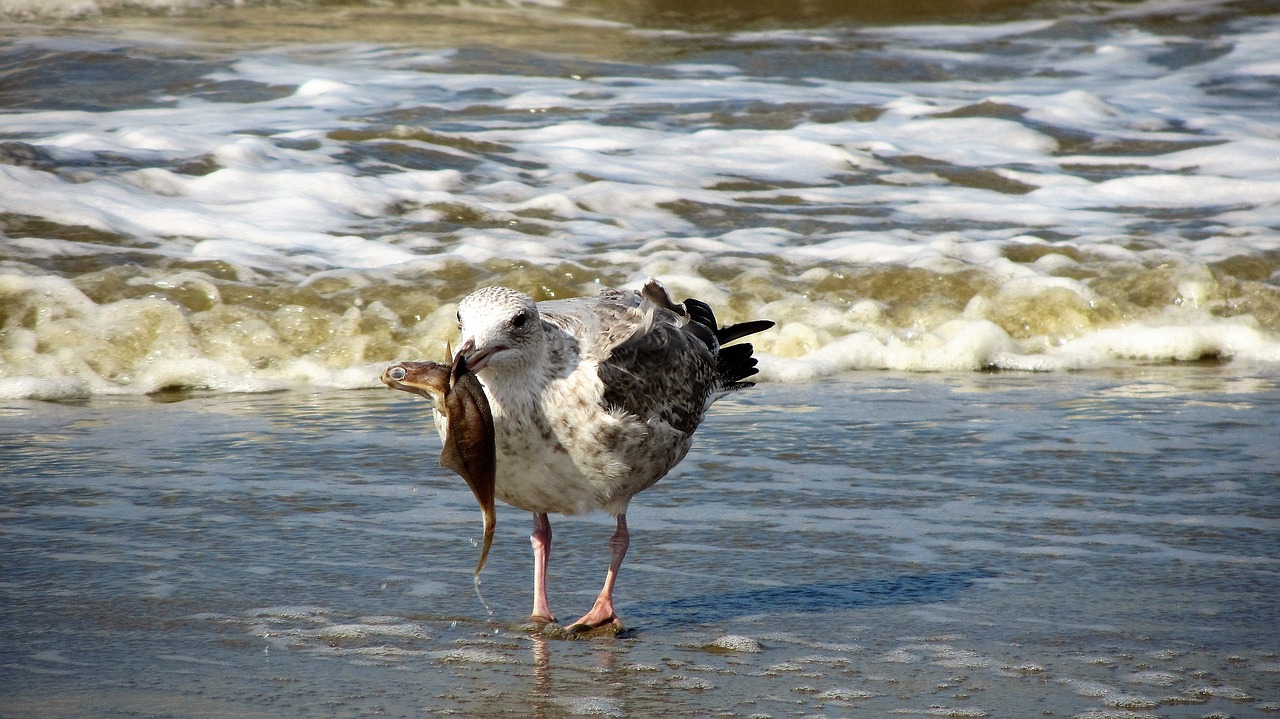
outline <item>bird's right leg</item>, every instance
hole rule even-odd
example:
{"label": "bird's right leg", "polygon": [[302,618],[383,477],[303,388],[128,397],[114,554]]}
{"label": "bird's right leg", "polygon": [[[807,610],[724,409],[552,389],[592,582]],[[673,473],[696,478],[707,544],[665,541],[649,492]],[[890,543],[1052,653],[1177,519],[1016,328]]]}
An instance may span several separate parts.
{"label": "bird's right leg", "polygon": [[529,620],[539,623],[552,623],[556,621],[549,607],[546,584],[547,566],[550,554],[552,535],[550,523],[546,513],[534,513],[534,528],[530,538],[534,554],[534,590],[533,609]]}

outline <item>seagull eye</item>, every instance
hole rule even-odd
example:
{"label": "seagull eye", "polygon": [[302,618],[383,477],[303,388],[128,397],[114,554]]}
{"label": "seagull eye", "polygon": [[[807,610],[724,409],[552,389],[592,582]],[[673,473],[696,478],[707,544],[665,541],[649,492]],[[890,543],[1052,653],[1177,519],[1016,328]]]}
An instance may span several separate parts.
{"label": "seagull eye", "polygon": [[512,326],[518,329],[523,327],[527,323],[528,317],[527,313],[522,311],[513,317],[512,322]]}

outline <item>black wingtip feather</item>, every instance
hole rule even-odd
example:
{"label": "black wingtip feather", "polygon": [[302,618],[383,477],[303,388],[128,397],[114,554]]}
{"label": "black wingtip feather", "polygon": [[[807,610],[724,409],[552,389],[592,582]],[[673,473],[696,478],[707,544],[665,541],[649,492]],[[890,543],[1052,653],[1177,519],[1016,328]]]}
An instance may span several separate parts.
{"label": "black wingtip feather", "polygon": [[703,327],[714,333],[718,350],[716,371],[721,388],[728,391],[735,390],[755,385],[742,380],[758,373],[757,360],[753,355],[753,345],[746,343],[725,347],[729,343],[773,327],[775,323],[769,320],[755,320],[722,327],[718,326],[714,313],[708,304],[689,297],[683,304],[693,324],[698,326],[694,333],[701,335]]}
{"label": "black wingtip feather", "polygon": [[769,329],[776,324],[770,320],[756,320],[747,322],[739,323],[718,329],[716,333],[719,341],[723,344],[727,344],[743,337]]}
{"label": "black wingtip feather", "polygon": [[691,319],[699,324],[709,328],[714,331],[718,329],[714,314],[710,306],[703,302],[692,298],[687,298],[683,304]]}
{"label": "black wingtip feather", "polygon": [[757,367],[758,361],[753,355],[753,347],[750,342],[721,348],[717,361],[717,372],[721,385],[727,389],[736,389],[754,384],[741,381],[760,372]]}

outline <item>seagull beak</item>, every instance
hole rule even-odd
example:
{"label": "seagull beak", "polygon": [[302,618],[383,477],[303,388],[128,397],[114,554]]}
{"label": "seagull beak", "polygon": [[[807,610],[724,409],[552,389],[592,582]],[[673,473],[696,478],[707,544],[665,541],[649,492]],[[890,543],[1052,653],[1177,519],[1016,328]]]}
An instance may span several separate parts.
{"label": "seagull beak", "polygon": [[468,338],[458,350],[457,356],[461,356],[470,372],[478,372],[486,366],[493,355],[506,348],[501,346],[494,346],[486,347],[476,350],[475,338]]}
{"label": "seagull beak", "polygon": [[465,361],[475,350],[475,342],[474,338],[467,338],[457,350],[457,352],[452,356],[456,357],[461,356]]}

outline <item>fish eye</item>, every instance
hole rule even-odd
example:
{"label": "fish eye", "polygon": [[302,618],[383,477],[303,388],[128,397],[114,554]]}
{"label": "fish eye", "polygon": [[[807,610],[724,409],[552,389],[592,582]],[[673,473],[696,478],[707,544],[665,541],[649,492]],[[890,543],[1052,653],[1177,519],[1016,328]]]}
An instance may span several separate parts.
{"label": "fish eye", "polygon": [[518,329],[523,327],[527,323],[528,315],[525,311],[521,311],[514,316],[512,320],[512,326]]}
{"label": "fish eye", "polygon": [[405,369],[401,367],[393,367],[387,372],[390,378],[397,381],[403,380],[408,375]]}

